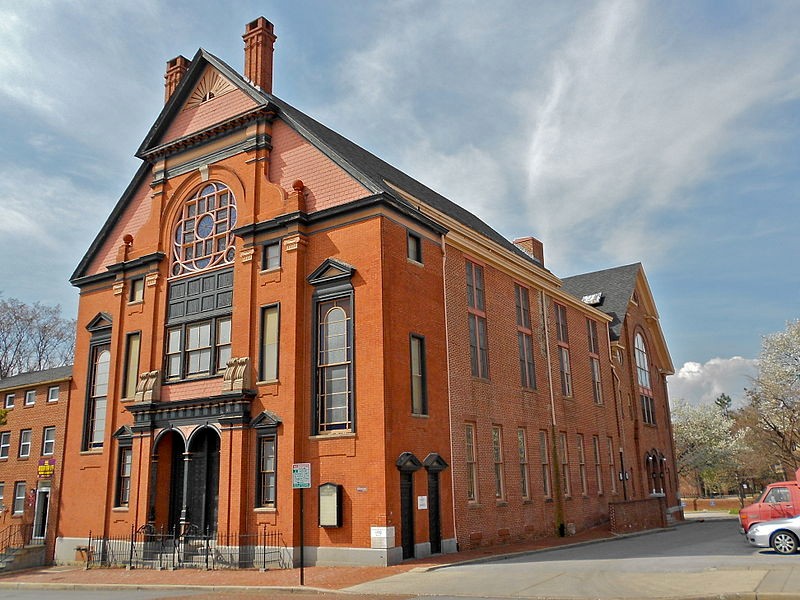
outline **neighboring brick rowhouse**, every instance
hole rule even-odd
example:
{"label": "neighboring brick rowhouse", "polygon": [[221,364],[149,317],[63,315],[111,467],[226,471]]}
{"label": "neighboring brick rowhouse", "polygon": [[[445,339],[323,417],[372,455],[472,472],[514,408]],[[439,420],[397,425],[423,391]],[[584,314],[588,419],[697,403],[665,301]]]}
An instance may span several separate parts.
{"label": "neighboring brick rowhouse", "polygon": [[[261,17],[247,26],[245,79],[203,49],[187,63],[174,64],[174,89],[136,155],[144,162],[73,274],[71,282],[81,290],[72,393],[80,399],[69,407],[57,560],[69,561],[85,536],[119,536],[144,527],[180,533],[248,534],[268,528],[281,532],[286,561],[300,560],[299,492],[291,488],[293,465],[310,463],[312,483],[304,504],[306,561],[317,564],[392,564],[410,557],[581,530],[609,520],[609,502],[649,496],[635,454],[650,447],[650,456],[667,459],[664,428],[642,429],[622,400],[631,385],[627,363],[615,364],[611,353],[621,347],[613,315],[584,301],[543,266],[543,245],[532,237],[512,243],[471,214],[271,94],[272,25]],[[670,370],[668,355],[656,343],[659,374]],[[643,315],[647,337],[658,341],[658,323]],[[617,476],[630,469],[637,483],[628,487]]]}
{"label": "neighboring brick rowhouse", "polygon": [[61,484],[66,416],[71,397],[70,382],[72,368],[68,366],[17,375],[0,380],[0,407],[7,409],[6,424],[0,427],[0,484],[3,493],[0,499],[0,531],[12,527],[25,526],[25,535],[33,539],[33,543],[44,543],[46,560],[52,560],[58,521],[58,508],[61,497]]}

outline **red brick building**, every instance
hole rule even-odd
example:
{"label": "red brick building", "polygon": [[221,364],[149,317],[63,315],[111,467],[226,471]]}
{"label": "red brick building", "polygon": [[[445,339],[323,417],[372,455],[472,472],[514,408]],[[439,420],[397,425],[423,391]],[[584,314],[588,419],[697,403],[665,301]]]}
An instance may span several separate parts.
{"label": "red brick building", "polygon": [[0,528],[3,544],[14,546],[30,543],[44,546],[47,559],[52,558],[57,528],[57,508],[60,496],[66,417],[71,395],[71,367],[59,367],[42,371],[22,374],[0,380],[0,405],[6,412],[6,423],[0,426]]}
{"label": "red brick building", "polygon": [[86,535],[115,536],[145,527],[179,536],[190,530],[220,536],[277,528],[295,563],[301,543],[300,493],[292,489],[293,464],[310,464],[311,487],[304,501],[305,556],[308,563],[391,564],[409,557],[590,526],[608,519],[608,502],[625,497],[616,480],[623,437],[607,313],[568,293],[544,265],[541,244],[531,238],[512,243],[470,213],[271,94],[273,27],[263,17],[246,25],[244,77],[206,51],[168,61],[165,106],[136,154],[143,164],[72,276],[80,291],[73,402],[70,408],[57,560],[68,560]]}

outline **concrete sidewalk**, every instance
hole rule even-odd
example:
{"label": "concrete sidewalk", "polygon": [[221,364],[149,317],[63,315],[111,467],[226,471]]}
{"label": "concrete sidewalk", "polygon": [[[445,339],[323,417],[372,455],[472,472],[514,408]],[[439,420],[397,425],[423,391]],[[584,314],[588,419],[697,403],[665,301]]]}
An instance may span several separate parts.
{"label": "concrete sidewalk", "polygon": [[[419,595],[485,596],[487,573],[474,574],[464,567],[504,557],[511,558],[570,546],[610,541],[624,536],[615,536],[606,528],[598,528],[566,538],[554,538],[413,560],[391,567],[306,567],[304,587],[299,585],[300,569],[291,569],[262,572],[251,570],[200,571],[191,569],[168,571],[114,569],[85,569],[81,567],[55,566],[0,575],[0,589],[85,589],[90,590],[141,589],[204,594],[192,598],[216,597],[221,592],[237,592],[237,598],[263,597],[266,592],[275,600],[305,592],[312,593],[320,600],[332,599],[343,593],[358,594],[365,598],[406,598]],[[770,600],[800,598],[800,563],[795,569],[736,569],[697,573],[625,573],[613,571],[593,572],[549,572],[546,577],[511,577],[500,567],[501,576],[492,575],[491,597],[540,598],[656,598],[685,599],[728,598]],[[687,515],[686,526],[708,519],[731,519],[736,517],[723,513],[698,513]],[[646,535],[664,530],[655,530],[631,535]]]}

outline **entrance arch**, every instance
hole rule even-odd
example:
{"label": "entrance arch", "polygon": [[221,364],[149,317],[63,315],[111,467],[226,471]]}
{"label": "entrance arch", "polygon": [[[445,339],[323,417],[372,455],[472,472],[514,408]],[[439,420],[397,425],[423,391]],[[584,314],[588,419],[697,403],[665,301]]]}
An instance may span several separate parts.
{"label": "entrance arch", "polygon": [[156,528],[179,534],[192,530],[197,533],[215,533],[217,528],[217,511],[218,501],[220,436],[214,428],[206,426],[195,430],[187,442],[179,430],[175,429],[164,430],[157,438],[153,455],[154,487],[154,499],[152,511],[152,521]]}

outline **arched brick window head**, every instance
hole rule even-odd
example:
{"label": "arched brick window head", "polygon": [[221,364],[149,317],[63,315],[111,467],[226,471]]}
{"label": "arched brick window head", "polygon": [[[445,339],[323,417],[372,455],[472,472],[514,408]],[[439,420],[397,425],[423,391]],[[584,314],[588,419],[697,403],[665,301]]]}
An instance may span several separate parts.
{"label": "arched brick window head", "polygon": [[234,248],[234,239],[232,231],[235,226],[237,217],[235,198],[229,188],[219,182],[208,182],[201,187],[185,201],[174,230],[173,241],[173,262],[170,275],[177,276],[198,272],[210,268],[233,263],[235,253]]}

